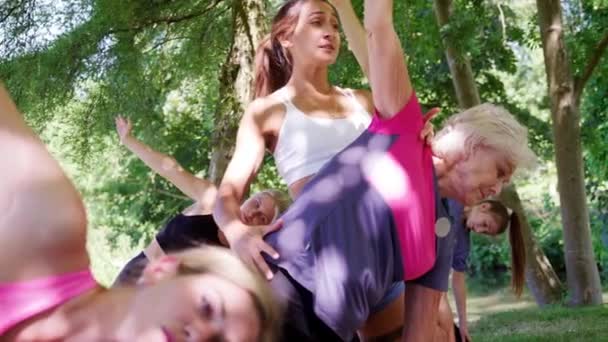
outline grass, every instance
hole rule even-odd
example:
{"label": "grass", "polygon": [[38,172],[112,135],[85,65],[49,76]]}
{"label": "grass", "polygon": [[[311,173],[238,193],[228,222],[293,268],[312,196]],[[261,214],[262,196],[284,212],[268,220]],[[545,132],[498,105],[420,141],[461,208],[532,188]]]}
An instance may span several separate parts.
{"label": "grass", "polygon": [[608,341],[608,306],[603,306],[584,308],[573,308],[555,307],[544,309],[525,309],[486,315],[471,326],[472,339],[477,342],[484,341],[536,341],[545,341],[549,342],[568,341]]}
{"label": "grass", "polygon": [[[539,309],[528,292],[524,292],[522,298],[518,299],[514,296],[508,287],[508,283],[500,281],[490,287],[471,280],[467,306],[470,330],[474,342],[487,341],[519,341],[542,341],[554,342],[565,341],[608,341],[608,305],[584,308],[571,308],[560,306]],[[604,292],[604,303],[608,303],[608,292]],[[451,306],[455,308],[452,301]]]}

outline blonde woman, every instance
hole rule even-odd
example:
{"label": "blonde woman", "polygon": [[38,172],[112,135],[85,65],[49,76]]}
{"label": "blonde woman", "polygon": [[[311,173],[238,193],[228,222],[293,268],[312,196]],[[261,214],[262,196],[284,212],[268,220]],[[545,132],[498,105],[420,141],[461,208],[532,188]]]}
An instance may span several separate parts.
{"label": "blonde woman", "polygon": [[27,125],[4,89],[0,86],[0,156],[3,161],[0,171],[0,187],[4,190],[1,197],[0,242],[0,340],[5,341],[54,341],[63,340],[86,341],[183,341],[188,339],[203,340],[214,339],[236,341],[274,341],[279,314],[266,283],[225,250],[197,249],[163,257],[147,266],[143,276],[142,286],[105,289],[96,282],[91,274],[89,258],[85,247],[86,231],[86,213],[81,199],[73,185],[36,135]]}
{"label": "blonde woman", "polygon": [[[217,189],[212,182],[195,176],[180,166],[174,158],[153,149],[132,135],[132,125],[130,120],[120,116],[115,119],[117,133],[121,143],[155,172],[177,187],[185,195],[191,198],[194,203],[169,220],[145,249],[145,250],[130,260],[119,273],[114,285],[134,284],[140,279],[143,269],[149,260],[154,260],[168,253],[180,251],[188,248],[209,245],[228,247],[227,241],[221,233],[211,214],[215,201]],[[289,198],[280,191],[270,189],[258,192],[242,203],[241,208],[242,219],[249,224],[269,224],[275,221],[278,216],[289,205]]]}

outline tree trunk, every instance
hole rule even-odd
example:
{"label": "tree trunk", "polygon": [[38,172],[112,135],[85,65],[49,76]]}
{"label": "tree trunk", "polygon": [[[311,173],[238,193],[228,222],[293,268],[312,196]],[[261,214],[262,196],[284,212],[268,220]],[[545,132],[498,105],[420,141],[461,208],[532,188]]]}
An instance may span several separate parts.
{"label": "tree trunk", "polygon": [[[522,233],[526,247],[526,282],[539,306],[560,302],[562,291],[562,285],[560,281],[542,250],[535,240],[530,229],[530,225],[524,211],[520,198],[517,193],[515,187],[507,187],[500,196],[508,201],[507,205],[517,212],[522,222]],[[481,103],[477,87],[469,60],[456,50],[448,37],[442,35],[442,41],[445,49],[448,62],[459,105],[463,110]],[[452,11],[452,0],[434,0],[434,7],[439,29],[448,24]]]}
{"label": "tree trunk", "polygon": [[562,299],[563,286],[548,259],[534,238],[528,221],[525,217],[525,212],[518,194],[517,193],[515,187],[512,185],[504,189],[499,196],[501,201],[515,212],[521,219],[521,229],[524,240],[526,256],[526,262],[525,273],[526,283],[536,302],[540,307],[550,304],[558,303]]}
{"label": "tree trunk", "polygon": [[[443,34],[441,34],[445,50],[445,53],[459,105],[463,109],[469,108],[477,105],[481,103],[480,98],[474,76],[471,67],[469,58],[455,48]],[[434,0],[434,7],[438,25],[440,29],[447,25],[452,12],[452,0]]]}
{"label": "tree trunk", "polygon": [[593,251],[584,180],[580,125],[579,99],[576,94],[566,47],[564,43],[561,5],[558,0],[537,0],[538,12],[550,100],[555,148],[562,221],[564,236],[564,248],[568,287],[572,305],[590,305],[602,303],[601,285],[597,266]]}
{"label": "tree trunk", "polygon": [[219,185],[233,152],[239,121],[246,107],[252,98],[254,73],[254,53],[266,30],[265,17],[266,9],[264,0],[235,0],[232,5],[233,17],[233,41],[226,60],[222,67],[220,75],[219,104],[215,114],[215,125],[209,170],[209,177],[212,182]]}

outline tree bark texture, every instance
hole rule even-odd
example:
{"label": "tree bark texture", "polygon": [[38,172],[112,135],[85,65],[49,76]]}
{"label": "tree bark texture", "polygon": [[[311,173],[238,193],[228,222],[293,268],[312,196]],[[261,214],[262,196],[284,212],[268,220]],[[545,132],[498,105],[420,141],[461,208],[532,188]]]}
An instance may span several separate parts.
{"label": "tree bark texture", "polygon": [[[562,295],[562,285],[552,266],[542,250],[535,240],[531,230],[529,222],[526,216],[519,196],[514,186],[510,186],[503,190],[500,198],[508,201],[504,203],[517,212],[522,222],[522,233],[526,248],[526,283],[531,291],[538,305],[542,306],[559,302]],[[442,41],[445,49],[448,62],[459,105],[463,110],[480,104],[481,102],[478,90],[469,60],[460,54],[452,45],[449,36],[443,36]],[[434,0],[434,6],[437,22],[440,28],[448,24],[452,13],[452,0]]]}
{"label": "tree bark texture", "polygon": [[[442,39],[448,64],[452,78],[459,105],[463,109],[472,107],[481,103],[480,98],[470,63],[469,59],[465,54],[460,52],[450,43],[449,38],[442,34]],[[437,22],[440,29],[449,23],[449,19],[452,14],[452,0],[434,0],[434,6]]]}
{"label": "tree bark texture", "polygon": [[233,152],[239,121],[246,107],[252,99],[254,74],[254,58],[256,49],[266,31],[265,0],[234,0],[232,8],[233,14],[233,40],[228,54],[220,73],[219,105],[215,114],[215,129],[213,137],[213,146],[210,159],[209,176],[210,180],[216,184],[220,182],[226,169]]}
{"label": "tree bark texture", "polygon": [[568,287],[571,304],[578,305],[602,304],[601,285],[597,265],[593,251],[584,179],[580,125],[579,99],[576,94],[567,51],[564,41],[564,30],[560,0],[537,0],[538,15],[544,55],[551,109],[559,192],[564,239],[564,248]]}
{"label": "tree bark texture", "polygon": [[541,248],[534,238],[529,222],[525,217],[525,212],[518,194],[514,186],[512,185],[504,188],[499,197],[501,202],[508,206],[521,218],[521,229],[524,240],[526,255],[525,277],[528,288],[532,294],[537,304],[541,307],[551,304],[559,303],[563,295],[563,285],[554,270],[551,264]]}

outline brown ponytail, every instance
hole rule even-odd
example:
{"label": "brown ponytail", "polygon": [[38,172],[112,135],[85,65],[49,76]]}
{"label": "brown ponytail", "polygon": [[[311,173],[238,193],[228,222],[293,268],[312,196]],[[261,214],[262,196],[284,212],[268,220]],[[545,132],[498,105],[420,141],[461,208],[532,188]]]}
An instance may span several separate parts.
{"label": "brown ponytail", "polygon": [[267,96],[285,85],[291,76],[292,70],[292,61],[288,51],[282,47],[280,43],[276,38],[274,39],[270,35],[263,39],[256,51],[255,62],[255,91],[254,96],[255,98]]}
{"label": "brown ponytail", "polygon": [[270,34],[261,42],[256,51],[255,62],[255,90],[254,97],[256,98],[265,96],[272,93],[285,85],[291,76],[292,72],[292,58],[288,50],[281,45],[281,40],[286,38],[293,33],[298,20],[301,7],[307,0],[287,0],[279,9],[273,20]]}
{"label": "brown ponytail", "polygon": [[509,239],[511,251],[511,270],[512,274],[511,285],[514,292],[517,297],[521,296],[525,280],[525,265],[526,259],[525,246],[521,228],[521,222],[517,213],[513,212],[510,216],[507,209],[501,202],[494,200],[485,200],[479,203],[486,203],[490,205],[490,211],[494,217],[499,227],[497,235],[504,233],[508,226],[509,228]]}
{"label": "brown ponytail", "polygon": [[525,279],[525,267],[526,257],[524,239],[521,230],[521,223],[517,213],[513,212],[511,215],[509,229],[509,238],[511,250],[511,264],[512,278],[511,285],[514,292],[517,297],[520,297],[522,293]]}

